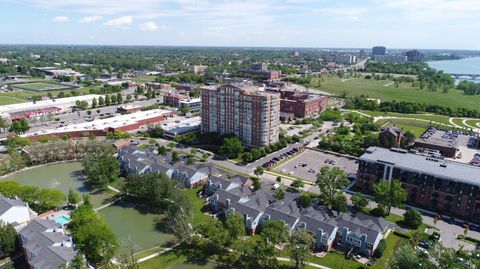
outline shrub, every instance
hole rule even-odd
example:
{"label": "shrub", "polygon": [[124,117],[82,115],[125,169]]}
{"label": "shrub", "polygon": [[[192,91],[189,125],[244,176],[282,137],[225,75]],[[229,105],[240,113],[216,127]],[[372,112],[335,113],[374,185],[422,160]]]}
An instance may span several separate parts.
{"label": "shrub", "polygon": [[419,227],[422,222],[422,217],[420,212],[416,209],[412,208],[408,208],[404,214],[404,223],[409,227],[413,229],[415,229]]}
{"label": "shrub", "polygon": [[386,216],[386,212],[385,212],[384,208],[380,207],[377,207],[371,210],[371,214],[379,217],[383,217]]}
{"label": "shrub", "polygon": [[386,243],[385,239],[381,239],[374,254],[375,257],[378,258],[382,257],[382,256],[385,251],[386,247]]}

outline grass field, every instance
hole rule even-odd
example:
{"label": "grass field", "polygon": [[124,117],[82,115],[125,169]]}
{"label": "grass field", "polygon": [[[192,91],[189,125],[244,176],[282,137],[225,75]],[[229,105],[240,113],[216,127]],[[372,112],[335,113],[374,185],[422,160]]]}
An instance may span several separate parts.
{"label": "grass field", "polygon": [[68,88],[70,88],[69,86],[61,85],[53,83],[47,82],[34,82],[32,83],[25,83],[12,85],[11,87],[15,87],[16,86],[23,89],[35,91],[57,90]]}
{"label": "grass field", "polygon": [[421,136],[427,129],[430,125],[428,122],[419,121],[407,119],[382,119],[376,122],[381,126],[390,127],[395,126],[400,128],[404,130],[405,131],[409,131],[413,133],[417,138]]}
{"label": "grass field", "polygon": [[[29,102],[29,100],[32,96],[37,95],[46,95],[46,93],[36,92],[20,91],[16,91],[14,92],[10,92],[6,93],[2,92],[0,94],[0,105],[5,105],[25,102]],[[89,94],[89,90],[91,87],[87,88],[80,88],[74,90],[79,93],[82,95]],[[48,92],[54,96],[56,96],[62,91],[53,91],[52,92]],[[70,92],[66,92],[64,93],[68,93]]]}
{"label": "grass field", "polygon": [[[323,91],[329,92],[337,95],[341,95],[345,93],[349,96],[367,95],[372,98],[377,98],[381,100],[392,100],[434,104],[438,105],[456,107],[464,107],[474,109],[479,109],[480,95],[473,96],[465,95],[460,91],[451,88],[448,93],[444,93],[440,90],[436,92],[431,92],[411,87],[410,84],[403,83],[397,88],[388,80],[369,80],[362,78],[355,78],[343,80],[336,77],[324,77],[319,89]],[[313,78],[310,87],[318,88],[319,84],[320,78]],[[392,85],[386,86],[384,86],[390,84]]]}
{"label": "grass field", "polygon": [[136,77],[131,79],[132,81],[141,83],[150,82],[154,81],[157,76],[153,75],[149,75],[151,76],[144,76]]}

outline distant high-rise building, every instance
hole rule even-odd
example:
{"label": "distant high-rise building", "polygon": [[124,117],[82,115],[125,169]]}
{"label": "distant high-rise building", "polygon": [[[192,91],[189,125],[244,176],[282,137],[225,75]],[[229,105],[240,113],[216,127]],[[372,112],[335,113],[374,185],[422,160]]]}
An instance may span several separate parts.
{"label": "distant high-rise building", "polygon": [[366,54],[365,50],[363,49],[361,49],[359,53],[360,58],[363,58],[361,59],[365,58]]}
{"label": "distant high-rise building", "polygon": [[382,46],[376,46],[372,48],[372,56],[383,55],[387,54],[386,53],[386,47]]}
{"label": "distant high-rise building", "polygon": [[202,119],[201,130],[203,133],[214,132],[221,134],[232,134],[238,136],[247,146],[260,147],[268,145],[277,142],[279,137],[280,105],[280,93],[267,92],[258,87],[249,85],[233,83],[217,87],[207,87],[203,88],[201,97],[202,103],[201,115]]}
{"label": "distant high-rise building", "polygon": [[254,70],[267,71],[268,69],[268,64],[266,63],[255,63],[251,65],[251,69]]}
{"label": "distant high-rise building", "polygon": [[424,53],[422,53],[416,50],[410,50],[412,51],[408,51],[404,54],[407,56],[407,60],[410,61],[422,61],[424,58]]}
{"label": "distant high-rise building", "polygon": [[292,56],[299,56],[300,55],[299,51],[294,50],[293,52],[292,50]]}
{"label": "distant high-rise building", "polygon": [[403,55],[395,54],[389,54],[387,55],[376,55],[374,56],[374,60],[378,62],[391,63],[402,63],[407,61],[407,56]]}

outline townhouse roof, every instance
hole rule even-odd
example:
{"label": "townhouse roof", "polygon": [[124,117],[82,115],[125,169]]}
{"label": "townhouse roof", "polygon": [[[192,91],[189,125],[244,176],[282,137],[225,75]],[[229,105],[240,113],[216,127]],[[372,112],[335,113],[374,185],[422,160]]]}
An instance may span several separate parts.
{"label": "townhouse roof", "polygon": [[59,246],[49,246],[51,247],[46,247],[41,250],[30,262],[35,268],[50,269],[57,269],[66,263],[72,260],[76,254],[71,247]]}
{"label": "townhouse roof", "polygon": [[391,165],[402,170],[431,175],[439,178],[480,186],[480,167],[478,167],[466,164],[413,154],[405,150],[397,149],[389,149],[378,147],[369,147],[363,155],[359,157],[359,160],[374,163],[382,163],[387,165]]}
{"label": "townhouse roof", "polygon": [[389,225],[384,219],[375,217],[360,213],[354,214],[346,213],[342,213],[334,220],[340,228],[346,227],[358,237],[360,237],[364,234],[367,235],[367,242],[373,243],[377,236],[387,229]]}
{"label": "townhouse roof", "polygon": [[48,230],[57,229],[62,229],[61,225],[52,220],[42,219],[38,219],[32,221],[24,227],[21,229],[19,233],[23,236],[27,238],[30,238],[33,234],[43,232]]}
{"label": "townhouse roof", "polygon": [[21,200],[19,199],[11,199],[4,196],[0,195],[0,216],[2,215],[13,207],[27,206],[27,204]]}
{"label": "townhouse roof", "polygon": [[271,207],[267,207],[265,210],[265,214],[270,216],[271,221],[272,220],[283,220],[289,229],[293,229],[295,224],[298,222],[299,218]]}
{"label": "townhouse roof", "polygon": [[331,224],[307,215],[302,215],[304,216],[300,217],[300,222],[304,222],[306,225],[306,230],[312,233],[317,233],[318,230],[321,229],[326,233],[330,235],[334,230],[336,226],[336,225]]}

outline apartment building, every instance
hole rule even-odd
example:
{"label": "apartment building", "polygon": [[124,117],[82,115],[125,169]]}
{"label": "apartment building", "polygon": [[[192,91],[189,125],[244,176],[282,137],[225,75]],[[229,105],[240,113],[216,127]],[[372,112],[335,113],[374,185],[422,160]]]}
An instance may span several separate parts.
{"label": "apartment building", "polygon": [[376,147],[370,147],[359,159],[359,166],[357,174],[357,187],[367,192],[372,190],[373,184],[381,180],[387,180],[398,179],[403,185],[407,192],[407,203],[444,214],[453,215],[479,223],[480,219],[480,171],[480,167],[429,156],[416,155],[400,149],[388,149]]}
{"label": "apartment building", "polygon": [[277,142],[279,137],[280,93],[268,92],[259,87],[243,84],[232,83],[217,87],[207,87],[202,89],[202,94],[201,98],[202,102],[201,109],[202,125],[201,130],[203,133],[214,132],[221,134],[232,134],[238,136],[247,146],[258,147],[265,146]]}

